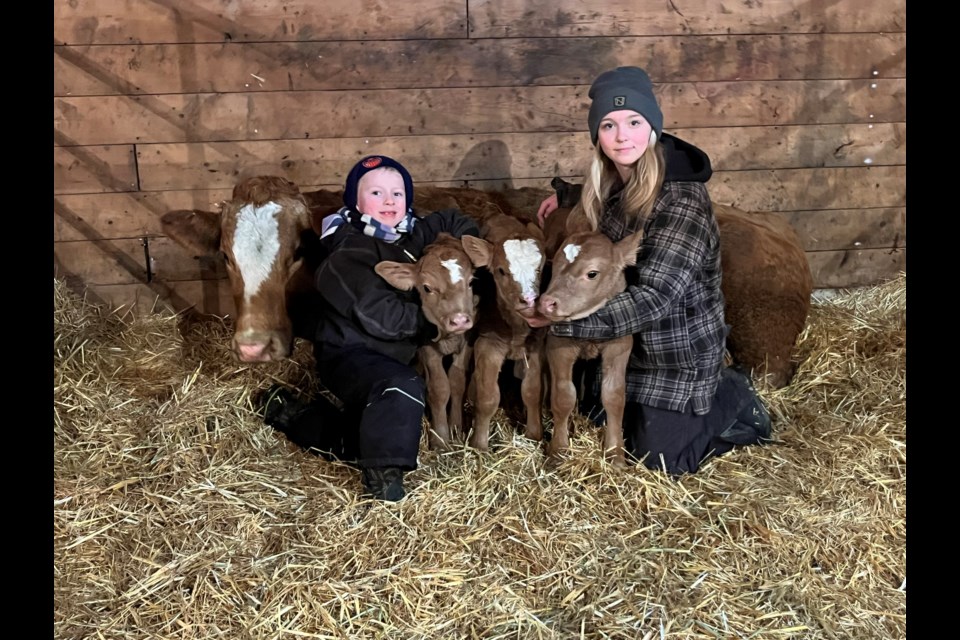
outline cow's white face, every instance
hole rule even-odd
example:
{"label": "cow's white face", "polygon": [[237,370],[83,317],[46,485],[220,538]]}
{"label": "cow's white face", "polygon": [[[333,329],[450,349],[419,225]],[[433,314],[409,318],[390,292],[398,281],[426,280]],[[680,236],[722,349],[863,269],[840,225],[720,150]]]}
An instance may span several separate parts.
{"label": "cow's white face", "polygon": [[543,255],[536,241],[529,238],[527,239],[513,239],[505,241],[503,245],[504,254],[508,263],[511,276],[520,288],[522,299],[533,302],[537,297],[540,271],[543,261]]}
{"label": "cow's white face", "polygon": [[243,296],[247,304],[259,291],[277,265],[277,260],[280,250],[279,225],[277,217],[283,207],[272,201],[260,206],[247,204],[238,211],[236,224],[231,251],[235,265],[243,281]]}

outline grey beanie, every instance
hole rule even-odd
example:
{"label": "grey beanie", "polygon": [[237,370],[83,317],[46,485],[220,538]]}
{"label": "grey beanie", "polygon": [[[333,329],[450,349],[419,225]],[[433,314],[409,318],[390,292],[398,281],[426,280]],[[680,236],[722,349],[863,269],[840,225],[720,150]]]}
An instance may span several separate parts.
{"label": "grey beanie", "polygon": [[588,119],[591,138],[594,146],[597,142],[600,121],[608,114],[614,111],[629,109],[638,112],[645,118],[659,138],[662,132],[663,116],[653,92],[652,83],[646,72],[639,67],[623,66],[600,74],[591,85],[588,96],[592,99]]}

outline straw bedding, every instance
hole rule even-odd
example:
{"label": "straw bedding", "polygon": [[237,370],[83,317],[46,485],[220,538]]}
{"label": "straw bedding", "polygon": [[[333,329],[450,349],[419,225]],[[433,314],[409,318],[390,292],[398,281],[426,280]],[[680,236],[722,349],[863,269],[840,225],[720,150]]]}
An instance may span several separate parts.
{"label": "straw bedding", "polygon": [[706,463],[698,474],[675,480],[637,466],[618,472],[601,461],[599,430],[578,418],[569,459],[556,467],[545,465],[541,447],[524,439],[508,416],[498,411],[493,451],[484,455],[463,447],[441,455],[421,448],[421,467],[407,477],[408,497],[396,504],[363,500],[358,471],[299,450],[260,421],[250,398],[277,380],[306,391],[315,389],[309,345],[299,342],[292,358],[272,365],[242,366],[226,350],[232,328],[216,318],[192,320],[166,314],[125,315],[93,305],[54,280],[54,637],[62,639],[526,638],[904,638],[906,634],[906,572],[905,277],[893,281],[815,302],[797,349],[801,364],[792,385],[777,391],[760,389],[774,417],[774,444],[739,449]]}

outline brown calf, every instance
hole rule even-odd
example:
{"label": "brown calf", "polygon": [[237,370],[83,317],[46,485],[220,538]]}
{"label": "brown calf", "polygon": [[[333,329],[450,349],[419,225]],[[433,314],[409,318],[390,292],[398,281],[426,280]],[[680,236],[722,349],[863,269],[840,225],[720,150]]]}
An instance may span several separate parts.
{"label": "brown calf", "polygon": [[[566,237],[553,257],[550,285],[538,301],[539,312],[554,322],[580,319],[598,310],[611,298],[626,289],[625,267],[636,263],[637,250],[644,234],[639,231],[615,243],[600,232],[578,231]],[[550,396],[554,428],[548,451],[549,457],[558,458],[569,447],[569,419],[576,405],[576,390],[571,376],[576,360],[602,357],[602,377],[601,400],[606,413],[603,446],[606,458],[613,466],[625,467],[623,431],[622,423],[625,403],[626,371],[633,343],[632,335],[606,340],[575,339],[548,335],[545,348],[551,381]]]}
{"label": "brown calf", "polygon": [[[223,203],[219,212],[195,210],[179,210],[168,212],[161,217],[162,229],[167,236],[197,255],[210,256],[220,255],[225,261],[236,311],[236,324],[231,346],[236,357],[242,362],[266,362],[286,358],[291,351],[294,332],[292,317],[303,316],[294,312],[299,305],[310,305],[311,278],[314,265],[300,250],[305,241],[304,236],[316,236],[311,226],[311,209],[295,184],[278,176],[257,176],[240,181],[234,188],[231,199]],[[339,197],[329,192],[317,192],[312,199],[313,211],[335,211]]]}
{"label": "brown calf", "polygon": [[482,238],[464,236],[464,248],[478,267],[484,266],[491,277],[494,291],[482,290],[474,354],[474,376],[471,387],[476,391],[474,425],[470,444],[480,450],[488,450],[491,418],[500,404],[499,374],[505,360],[522,361],[526,367],[520,387],[526,414],[525,436],[535,440],[542,439],[541,407],[544,328],[531,329],[525,318],[534,314],[545,257],[542,232],[536,224],[523,222],[507,214],[491,216],[481,228]]}
{"label": "brown calf", "polygon": [[[426,247],[420,259],[413,264],[388,261],[380,262],[375,268],[376,272],[394,287],[403,290],[417,289],[425,317],[438,328],[438,338],[433,342],[418,348],[418,360],[424,375],[431,427],[429,439],[431,449],[446,448],[454,435],[464,427],[463,412],[467,373],[472,351],[467,332],[473,328],[476,318],[478,298],[471,288],[474,272],[474,267],[460,240],[442,232],[435,241]],[[454,356],[449,369],[444,369],[443,358],[450,355]]]}

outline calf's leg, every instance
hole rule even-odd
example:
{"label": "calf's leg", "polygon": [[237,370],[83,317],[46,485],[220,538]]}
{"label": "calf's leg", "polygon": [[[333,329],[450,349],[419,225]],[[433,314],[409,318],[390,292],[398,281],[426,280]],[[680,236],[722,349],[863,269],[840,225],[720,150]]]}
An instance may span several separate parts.
{"label": "calf's leg", "polygon": [[622,468],[626,466],[624,450],[623,421],[625,402],[625,376],[633,341],[632,336],[609,341],[602,346],[602,374],[601,399],[606,415],[603,445],[605,458],[614,466]]}
{"label": "calf's leg", "polygon": [[474,348],[475,360],[474,380],[476,384],[476,407],[473,432],[470,439],[471,446],[482,451],[487,451],[489,447],[489,439],[490,423],[493,415],[499,406],[500,398],[500,392],[498,382],[499,373],[505,359],[505,352],[500,346],[493,342],[479,338]]}
{"label": "calf's leg", "polygon": [[450,384],[442,362],[443,358],[442,354],[434,347],[428,345],[418,349],[418,355],[423,368],[426,385],[426,398],[430,413],[431,427],[428,434],[429,446],[434,450],[446,448],[450,440],[450,431],[447,416],[447,407],[451,394]]}
{"label": "calf's leg", "polygon": [[579,356],[579,348],[573,340],[551,336],[547,337],[546,350],[551,382],[551,409],[554,425],[551,439],[546,454],[552,458],[558,458],[569,446],[569,419],[576,405],[576,389],[572,379],[573,367]]}

